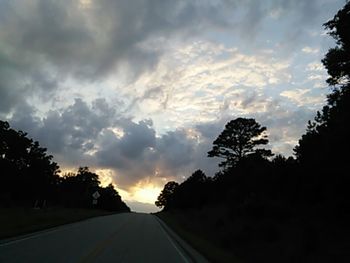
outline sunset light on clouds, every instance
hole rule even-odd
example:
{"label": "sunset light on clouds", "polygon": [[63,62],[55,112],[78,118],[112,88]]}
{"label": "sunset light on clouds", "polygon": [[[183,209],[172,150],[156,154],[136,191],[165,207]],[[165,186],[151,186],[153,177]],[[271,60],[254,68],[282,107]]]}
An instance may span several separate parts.
{"label": "sunset light on clouds", "polygon": [[293,148],[304,131],[307,123],[324,104],[328,89],[325,83],[326,72],[320,61],[334,43],[321,26],[344,4],[344,0],[292,0],[244,1],[236,0],[198,1],[124,1],[100,0],[32,1],[6,0],[0,2],[0,118],[10,122],[13,127],[26,131],[52,154],[63,172],[74,171],[80,166],[87,166],[100,175],[102,185],[114,184],[125,201],[136,211],[157,211],[154,202],[165,183],[170,180],[181,182],[197,169],[201,169],[210,177],[216,172],[218,160],[207,158],[207,152],[227,121],[240,117],[252,117],[267,128],[272,152],[293,155]]}

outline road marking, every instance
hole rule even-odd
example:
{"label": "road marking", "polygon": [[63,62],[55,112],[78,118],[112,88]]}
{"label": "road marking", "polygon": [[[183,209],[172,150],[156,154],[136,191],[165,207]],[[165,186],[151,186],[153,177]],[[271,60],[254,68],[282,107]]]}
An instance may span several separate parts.
{"label": "road marking", "polygon": [[163,228],[160,221],[157,217],[155,217],[159,224],[159,226],[164,234],[176,250],[182,258],[186,263],[190,263],[187,258],[181,251],[174,242],[169,235]]}
{"label": "road marking", "polygon": [[93,218],[87,218],[87,219],[80,221],[64,224],[49,228],[50,229],[43,230],[26,235],[24,237],[20,238],[10,241],[2,243],[0,243],[0,247],[3,247],[9,245],[14,244],[27,240],[36,238],[50,234],[67,228],[72,227],[81,223],[89,221],[95,219]]}
{"label": "road marking", "polygon": [[86,255],[78,262],[80,263],[84,263],[91,262],[97,258],[97,256],[101,254],[117,235],[119,233],[120,229],[124,228],[129,222],[130,221],[125,220],[122,225],[118,227],[118,229],[113,232],[110,236],[104,239],[97,243],[97,245]]}
{"label": "road marking", "polygon": [[46,232],[36,234],[26,237],[18,239],[4,243],[0,244],[0,247],[2,247],[17,243],[27,240],[32,239],[43,236],[59,231],[61,229],[56,229],[49,231],[44,231]]}

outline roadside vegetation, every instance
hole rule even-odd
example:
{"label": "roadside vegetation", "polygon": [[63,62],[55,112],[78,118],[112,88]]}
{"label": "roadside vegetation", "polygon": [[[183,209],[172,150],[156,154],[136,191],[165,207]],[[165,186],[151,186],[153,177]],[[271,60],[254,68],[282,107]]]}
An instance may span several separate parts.
{"label": "roadside vegetation", "polygon": [[207,208],[201,211],[195,210],[178,211],[174,210],[158,213],[156,215],[163,220],[166,224],[189,244],[203,255],[210,262],[235,263],[240,263],[241,261],[230,252],[223,248],[221,244],[217,242],[218,232],[208,231],[208,214],[217,212]]}
{"label": "roadside vegetation", "polygon": [[7,238],[30,233],[37,231],[43,230],[65,224],[79,221],[93,217],[109,215],[115,212],[97,209],[70,208],[60,207],[50,207],[42,209],[34,209],[30,207],[17,207],[5,208],[0,208],[0,239]]}
{"label": "roadside vegetation", "polygon": [[45,148],[40,147],[39,143],[29,138],[26,133],[12,129],[8,122],[0,121],[0,234],[0,238],[11,236],[75,221],[94,216],[103,215],[113,212],[130,212],[129,207],[125,204],[112,184],[102,187],[97,174],[90,171],[88,167],[79,167],[76,173],[70,173],[59,176],[59,166],[52,160],[54,156],[48,155]]}
{"label": "roadside vegetation", "polygon": [[[221,158],[220,169],[214,176],[207,176],[201,170],[197,170],[183,182],[170,182],[166,183],[155,204],[163,209],[159,216],[185,238],[192,235],[204,240],[216,251],[223,251],[222,257],[227,259],[225,253],[238,258],[243,262],[349,262],[350,258],[349,226],[350,212],[349,169],[350,157],[349,153],[350,115],[350,1],[331,20],[324,24],[327,31],[336,41],[336,46],[330,49],[322,61],[329,74],[327,81],[331,88],[326,105],[308,125],[305,133],[294,148],[294,157],[285,157],[281,155],[275,155],[269,150],[264,148],[268,143],[267,128],[262,126],[253,119],[245,118],[238,118],[227,123],[224,129],[213,143],[213,147],[208,153],[208,157]],[[213,255],[208,255],[209,248],[203,247],[190,237],[186,239],[210,259]],[[227,262],[218,258],[213,262]]]}

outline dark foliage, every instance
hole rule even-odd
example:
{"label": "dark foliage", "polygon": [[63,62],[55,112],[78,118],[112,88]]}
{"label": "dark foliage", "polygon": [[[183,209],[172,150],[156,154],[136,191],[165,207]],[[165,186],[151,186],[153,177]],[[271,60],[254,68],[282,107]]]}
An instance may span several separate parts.
{"label": "dark foliage", "polygon": [[[89,171],[88,167],[79,167],[77,174],[70,173],[65,175],[61,178],[60,191],[61,200],[65,201],[64,202],[65,206],[70,207],[78,207],[87,208],[91,207],[98,208],[111,211],[131,211],[122,200],[120,196],[112,184],[111,184],[106,187],[101,187],[98,175]],[[100,196],[96,200],[96,204],[93,203],[93,193],[98,192]]]}
{"label": "dark foliage", "polygon": [[58,172],[59,166],[54,162],[52,162],[52,156],[47,154],[45,148],[40,147],[38,142],[34,142],[33,140],[28,138],[25,132],[12,130],[7,122],[0,121],[0,136],[1,140],[0,149],[0,189],[1,203],[7,205],[14,203],[33,203],[34,200],[41,199],[47,199],[52,198],[56,187],[59,182]]}
{"label": "dark foliage", "polygon": [[[12,206],[16,205],[25,206],[33,206],[38,208],[50,205],[64,205],[68,207],[98,208],[113,211],[130,211],[117,192],[112,185],[105,187],[101,187],[98,175],[89,171],[88,167],[79,167],[77,174],[67,174],[62,177],[58,176],[59,170],[58,165],[52,161],[53,156],[47,154],[46,149],[39,146],[39,143],[27,137],[26,133],[12,129],[7,122],[0,121],[0,206]],[[98,190],[100,196],[96,204],[92,204],[93,200],[92,194]]]}
{"label": "dark foliage", "polygon": [[[318,112],[314,120],[309,122],[306,134],[304,134],[295,148],[295,152],[299,165],[299,169],[305,173],[304,181],[305,181],[302,191],[308,197],[307,200],[313,200],[321,205],[331,213],[344,216],[348,214],[350,203],[350,196],[348,188],[350,181],[348,176],[350,156],[347,152],[350,147],[350,142],[348,137],[350,133],[350,126],[348,122],[350,119],[350,62],[350,3],[348,2],[335,16],[333,19],[325,23],[325,27],[330,30],[329,34],[335,38],[337,46],[329,50],[322,62],[327,69],[330,76],[327,81],[333,86],[333,90],[328,96],[328,101],[327,105],[323,107],[322,111]],[[313,192],[313,196],[306,193]]]}
{"label": "dark foliage", "polygon": [[207,198],[210,190],[209,185],[211,181],[201,170],[197,170],[188,178],[176,188],[172,197],[172,202],[168,206],[176,208],[200,208],[208,202]]}
{"label": "dark foliage", "polygon": [[[200,236],[205,228],[210,240],[228,251],[233,251],[246,262],[350,262],[349,226],[350,212],[350,182],[349,171],[350,127],[348,123],[350,117],[350,1],[333,18],[324,25],[336,42],[336,47],[330,49],[322,61],[329,73],[328,83],[333,86],[323,110],[317,113],[313,121],[309,121],[307,129],[294,150],[296,159],[279,155],[271,160],[267,159],[265,154],[254,146],[265,145],[268,141],[266,137],[259,137],[266,129],[251,119],[239,118],[228,123],[224,130],[214,142],[212,150],[208,153],[208,157],[220,157],[225,160],[221,164],[225,169],[219,172],[211,180],[203,176],[193,175],[177,187],[172,196],[167,197],[173,201],[166,204],[164,208],[186,214],[192,223],[191,227]],[[188,208],[198,209],[195,214],[193,209],[189,212]]]}
{"label": "dark foliage", "polygon": [[224,167],[224,169],[228,169],[233,167],[243,159],[251,155],[257,155],[267,157],[272,156],[271,151],[263,149],[256,149],[257,146],[262,145],[266,145],[268,142],[267,136],[265,133],[267,127],[263,127],[253,119],[238,118],[227,123],[223,131],[213,143],[213,149],[208,152],[208,157],[219,157],[225,160],[219,165]]}
{"label": "dark foliage", "polygon": [[98,201],[97,207],[107,210],[112,211],[119,211],[130,212],[130,208],[122,201],[121,197],[115,189],[113,185],[109,184],[108,186],[103,188],[101,187],[99,188],[99,192],[101,196]]}
{"label": "dark foliage", "polygon": [[329,77],[326,81],[331,85],[340,85],[349,84],[350,78],[350,33],[350,17],[349,13],[350,7],[350,2],[347,2],[343,8],[335,15],[333,19],[324,24],[325,28],[329,30],[329,34],[335,39],[337,45],[329,50],[325,57],[322,61],[327,70]]}
{"label": "dark foliage", "polygon": [[171,206],[171,204],[173,199],[173,195],[175,191],[179,184],[177,182],[171,181],[167,183],[166,183],[163,190],[162,191],[158,197],[156,203],[155,201],[155,205],[161,208],[163,207],[165,210],[168,209],[169,205]]}

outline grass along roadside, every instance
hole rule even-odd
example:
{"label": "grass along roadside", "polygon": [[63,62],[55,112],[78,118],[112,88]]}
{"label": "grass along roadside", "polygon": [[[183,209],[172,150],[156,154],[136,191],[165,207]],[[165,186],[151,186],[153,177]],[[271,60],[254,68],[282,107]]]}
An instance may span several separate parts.
{"label": "grass along roadside", "polygon": [[161,212],[154,214],[161,219],[175,232],[189,244],[199,252],[211,262],[236,263],[241,262],[231,254],[225,251],[211,242],[205,236],[190,229],[190,222],[186,222],[186,228],[183,221],[184,217],[180,216],[177,212]]}
{"label": "grass along roadside", "polygon": [[14,207],[10,208],[0,208],[0,239],[13,237],[34,232],[65,224],[79,221],[93,217],[113,214],[114,213],[101,210],[87,209],[79,209],[71,208],[55,207],[44,209],[38,209],[19,207]]}

